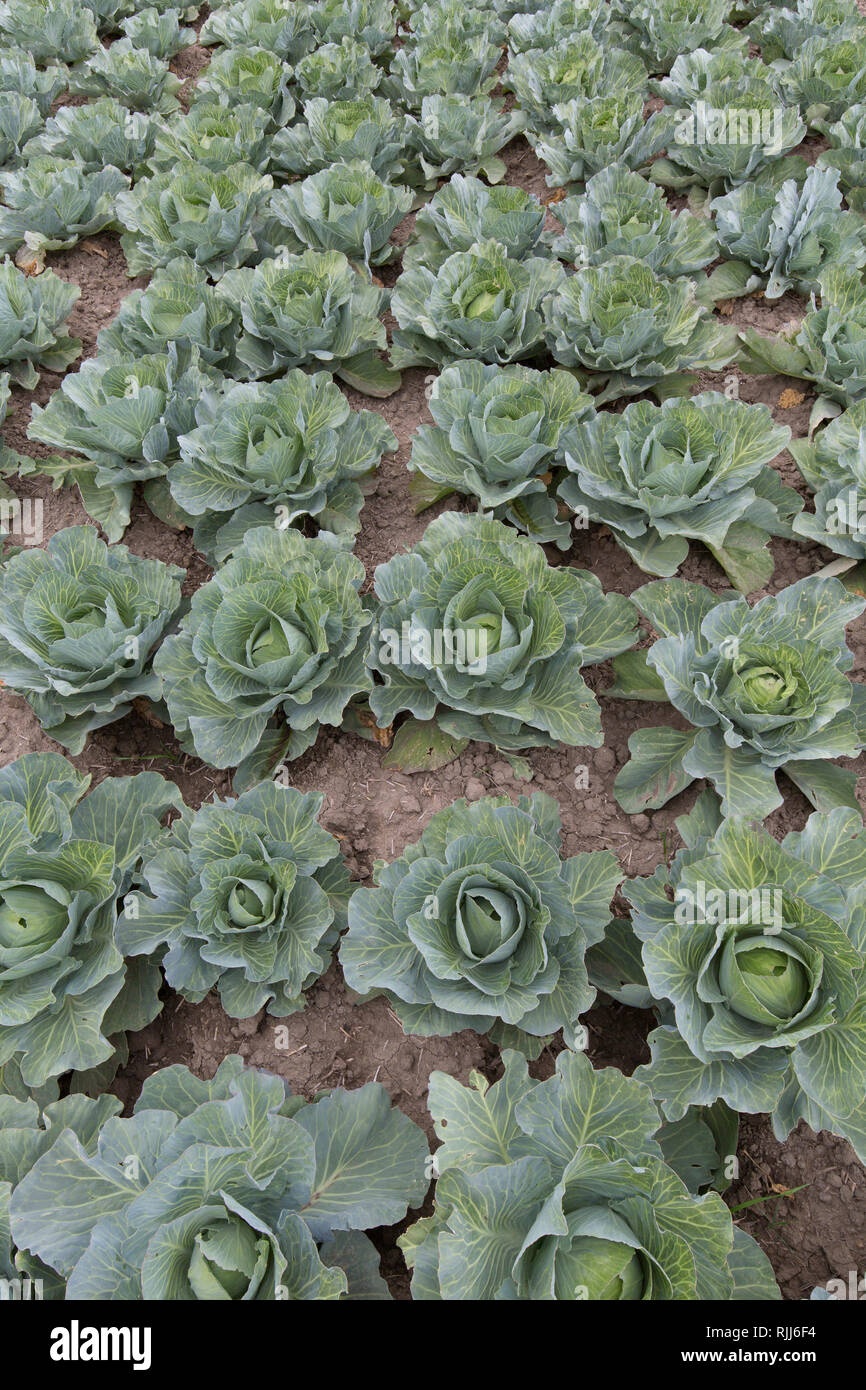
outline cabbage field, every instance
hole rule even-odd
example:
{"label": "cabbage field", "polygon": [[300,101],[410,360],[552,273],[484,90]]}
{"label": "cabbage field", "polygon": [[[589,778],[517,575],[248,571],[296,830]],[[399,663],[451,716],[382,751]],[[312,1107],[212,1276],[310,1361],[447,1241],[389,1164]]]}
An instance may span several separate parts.
{"label": "cabbage field", "polygon": [[0,1297],[102,1300],[828,1300],[866,1293],[866,0],[601,0],[0,0]]}

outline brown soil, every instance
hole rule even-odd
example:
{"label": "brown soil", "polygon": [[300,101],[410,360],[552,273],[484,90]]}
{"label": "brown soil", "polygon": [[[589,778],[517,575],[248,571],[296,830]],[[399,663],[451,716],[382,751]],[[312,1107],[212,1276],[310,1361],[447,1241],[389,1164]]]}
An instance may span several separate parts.
{"label": "brown soil", "polygon": [[[610,846],[628,875],[649,874],[677,840],[673,821],[693,803],[694,789],[651,815],[627,816],[613,800],[612,780],[627,758],[627,736],[646,723],[680,722],[675,712],[631,702],[602,702],[605,742],[600,750],[531,751],[532,783],[521,782],[495,750],[473,743],[457,761],[433,775],[384,772],[379,747],[346,734],[329,732],[291,769],[295,786],[324,793],[323,824],[339,837],[354,878],[367,882],[375,859],[393,857],[417,837],[430,815],[457,797],[545,790],[561,803],[565,854]],[[306,1097],[325,1086],[382,1081],[396,1104],[427,1129],[426,1093],[430,1071],[439,1067],[465,1082],[472,1067],[496,1077],[497,1051],[469,1031],[450,1038],[406,1038],[384,999],[358,1006],[350,999],[337,965],[310,992],[307,1010],[284,1021],[287,1045],[264,1016],[236,1023],[224,1014],[215,996],[194,1007],[166,990],[164,1012],[143,1032],[131,1038],[131,1058],[114,1089],[130,1106],[152,1070],[178,1061],[209,1077],[228,1052],[239,1052],[249,1063],[275,1071]],[[798,1299],[829,1278],[866,1265],[866,1174],[845,1142],[800,1128],[783,1146],[777,1143],[763,1117],[744,1120],[740,1149],[741,1179],[728,1196],[733,1206],[769,1195],[774,1198],[736,1214],[768,1252],[787,1298]],[[412,434],[427,414],[424,370],[411,370],[398,394],[380,403],[346,392],[353,406],[379,409],[400,439],[400,452],[386,457],[364,508],[357,552],[368,570],[417,541],[431,518],[454,500],[415,518],[411,512],[406,465]],[[91,735],[85,752],[73,762],[95,778],[153,768],[174,779],[191,806],[230,789],[230,777],[182,753],[166,730],[134,714]],[[128,279],[118,237],[107,233],[50,260],[51,268],[83,289],[70,325],[92,355],[97,331],[111,319],[123,297],[140,282]],[[592,1062],[631,1070],[647,1057],[644,1039],[652,1018],[607,1002],[594,1008],[587,1018]],[[189,592],[210,576],[187,534],[170,531],[139,502],[125,541],[133,552],[186,566]],[[647,580],[602,529],[579,536],[570,554],[548,550],[549,561],[591,568],[606,588],[627,594]],[[41,730],[25,701],[4,691],[0,703],[0,761],[7,763],[28,751],[58,748]],[[806,433],[811,393],[790,409],[779,402],[789,382],[780,377],[740,377],[742,399],[764,402],[797,436]],[[59,529],[88,520],[75,492],[52,493],[44,479],[17,483],[20,495],[43,497],[46,540]],[[772,331],[804,315],[807,303],[790,294],[774,306],[754,297],[733,303],[733,322]],[[771,593],[816,570],[832,557],[814,545],[773,542],[776,566]],[[34,393],[15,391],[4,433],[6,444],[23,452],[45,452],[25,439],[31,401],[44,402],[60,380],[47,372]],[[546,196],[543,169],[522,137],[506,150],[510,181]],[[810,808],[791,786],[768,826],[777,836],[803,824]],[[688,578],[724,589],[728,581],[708,554],[696,543],[682,572]],[[405,1272],[391,1232],[383,1234],[384,1267],[397,1296],[407,1296]],[[857,658],[852,675],[866,678],[866,632],[862,619],[849,634]],[[192,78],[208,55],[198,46],[175,60],[179,75]],[[601,692],[611,681],[604,665],[587,672],[590,685]],[[789,455],[776,462],[786,482],[802,486]],[[548,1050],[535,1065],[539,1076],[551,1071],[554,1053]],[[574,773],[585,762],[589,787],[577,791]],[[858,761],[861,801],[866,793],[866,758]],[[721,387],[724,378],[706,374],[700,388]],[[409,218],[394,239],[403,242],[412,223]]]}

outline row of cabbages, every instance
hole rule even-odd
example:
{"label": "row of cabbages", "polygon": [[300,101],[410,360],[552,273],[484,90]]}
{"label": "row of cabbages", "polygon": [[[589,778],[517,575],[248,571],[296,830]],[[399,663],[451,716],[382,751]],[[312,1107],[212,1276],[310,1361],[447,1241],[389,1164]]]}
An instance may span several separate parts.
{"label": "row of cabbages", "polygon": [[[641,567],[655,575],[675,574],[691,537],[707,543],[739,590],[751,593],[771,577],[766,535],[808,534],[842,554],[863,557],[863,517],[856,509],[843,526],[833,515],[833,502],[860,488],[864,464],[863,410],[866,397],[866,287],[858,273],[836,265],[821,274],[822,304],[806,314],[793,342],[746,331],[740,342],[697,302],[689,278],[667,279],[636,258],[619,254],[569,277],[551,258],[513,259],[495,239],[452,254],[434,272],[417,263],[442,204],[431,210],[393,295],[395,361],[434,363],[443,369],[430,390],[436,428],[419,430],[409,464],[418,511],[456,490],[537,540],[568,546],[571,520],[605,522]],[[172,525],[193,525],[197,547],[212,560],[225,559],[252,524],[313,521],[320,530],[351,537],[358,531],[363,482],[397,440],[376,412],[351,410],[329,373],[374,396],[392,393],[400,376],[381,356],[385,292],[357,274],[341,252],[306,252],[226,273],[214,287],[188,258],[178,257],[125,300],[115,321],[99,335],[98,352],[31,416],[30,437],[81,457],[2,457],[5,474],[46,473],[56,485],[78,484],[85,507],[115,541],[125,533],[136,483],[154,512]],[[628,406],[624,417],[594,411],[597,404],[654,388],[660,396],[688,389],[690,369],[731,364],[803,377],[820,391],[816,420],[853,405],[811,444],[792,448],[816,500],[816,515],[797,516],[802,501],[766,467],[787,444],[790,432],[773,424],[768,410],[707,392],[690,400]],[[40,367],[61,371],[80,351],[63,324],[78,292],[48,271],[30,279],[9,263],[0,268],[3,350],[9,380],[34,387]],[[544,371],[512,363],[516,357],[547,361],[545,350],[570,371]]]}
{"label": "row of cabbages", "polygon": [[275,1076],[245,1068],[239,1056],[226,1057],[212,1081],[202,1081],[181,1065],[148,1076],[131,1117],[119,1118],[116,1098],[73,1095],[41,1105],[29,1096],[0,1095],[0,1270],[9,1282],[20,1280],[47,1299],[255,1301],[389,1298],[377,1249],[363,1231],[400,1220],[423,1202],[432,1176],[437,1177],[434,1213],[410,1224],[398,1241],[413,1273],[412,1297],[424,1300],[721,1299],[770,1300],[780,1297],[769,1263],[753,1239],[736,1226],[718,1192],[694,1193],[710,1180],[720,1131],[696,1117],[686,1122],[703,1145],[702,1158],[683,1178],[667,1160],[685,1127],[662,1125],[648,1087],[611,1069],[595,1072],[583,1056],[564,1052],[550,1081],[533,1081],[519,1053],[504,1051],[505,1077],[491,1086],[476,1072],[466,1088],[442,1072],[431,1076],[430,1110],[441,1144],[431,1161],[424,1132],[391,1105],[381,1084],[322,1094],[307,1104]]}
{"label": "row of cabbages", "polygon": [[[362,563],[330,533],[311,540],[292,527],[252,526],[233,554],[188,601],[181,598],[182,569],[104,545],[91,526],[57,532],[45,549],[26,549],[8,559],[0,573],[0,678],[26,697],[45,731],[73,753],[81,753],[89,732],[118,720],[143,701],[173,726],[182,747],[214,768],[235,768],[235,788],[248,788],[313,747],[324,725],[367,736],[399,725],[387,762],[408,771],[444,765],[474,739],[510,753],[543,746],[601,747],[600,706],[580,672],[613,656],[616,679],[606,696],[673,704],[692,728],[642,728],[630,738],[631,759],[614,784],[618,800],[631,812],[662,806],[696,779],[706,778],[721,796],[723,808],[762,819],[782,803],[775,776],[782,769],[817,808],[856,807],[855,776],[833,760],[856,757],[866,743],[866,687],[847,676],[853,663],[844,628],[861,614],[865,602],[834,578],[809,577],[757,602],[679,579],[654,581],[628,597],[605,592],[590,571],[550,566],[540,546],[496,520],[448,511],[433,522],[412,550],[376,567],[373,594],[360,595],[365,573]],[[658,635],[652,646],[636,651],[640,614]]]}
{"label": "row of cabbages", "polygon": [[[48,1297],[119,1298],[386,1298],[375,1252],[359,1231],[400,1220],[437,1177],[435,1210],[401,1237],[417,1298],[572,1298],[731,1298],[777,1297],[767,1260],[732,1221],[716,1193],[727,1185],[740,1112],[769,1112],[782,1139],[800,1121],[844,1135],[865,1158],[862,1041],[866,947],[863,931],[866,833],[854,811],[818,812],[780,844],[741,817],[720,818],[718,799],[706,791],[678,826],[687,847],[650,878],[625,882],[632,920],[611,920],[609,903],[623,875],[608,850],[561,859],[559,809],[548,796],[458,801],[432,816],[419,841],[376,872],[375,887],[352,889],[336,840],[316,822],[322,798],[266,781],[237,798],[186,809],[173,786],[154,773],[105,780],[96,788],[57,754],[28,754],[0,772],[3,842],[0,864],[0,1272],[42,1281]],[[197,1002],[215,985],[228,1012],[242,1018],[265,1006],[277,1019],[303,1007],[303,990],[322,974],[348,918],[339,953],[346,980],[362,999],[385,994],[408,1033],[444,1035],[472,1026],[504,1048],[505,1075],[493,1088],[476,1075],[467,1089],[441,1073],[431,1077],[430,1110],[442,1144],[431,1163],[424,1136],[377,1084],[319,1095],[312,1105],[290,1097],[284,1082],[227,1058],[211,1083],[175,1066],[148,1077],[131,1119],[116,1119],[119,1102],[101,1092],[126,1054],[125,1030],[142,1027],[159,1013],[160,966],[181,995]],[[660,1024],[649,1040],[653,1059],[629,1080],[566,1049],[547,1083],[529,1080],[525,1064],[560,1026],[575,1047],[596,986],[631,1006],[654,1008]],[[771,904],[773,934],[740,917],[739,904],[755,896]],[[57,1077],[72,1069],[72,1094],[58,1101]],[[181,813],[167,829],[159,822],[172,806]]]}

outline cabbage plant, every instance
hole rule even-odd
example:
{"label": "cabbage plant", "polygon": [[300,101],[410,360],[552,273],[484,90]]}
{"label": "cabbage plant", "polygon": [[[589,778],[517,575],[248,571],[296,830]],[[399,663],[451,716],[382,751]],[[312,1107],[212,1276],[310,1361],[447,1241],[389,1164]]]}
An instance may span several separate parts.
{"label": "cabbage plant", "polygon": [[0,265],[0,367],[10,375],[11,381],[27,390],[33,390],[39,382],[39,367],[60,374],[81,354],[81,341],[64,333],[65,321],[81,293],[79,287],[61,279],[48,269],[37,277],[26,276],[7,257]]}
{"label": "cabbage plant", "polygon": [[417,157],[426,190],[436,189],[439,180],[457,172],[473,175],[482,174],[491,185],[502,181],[507,169],[498,152],[524,128],[524,118],[519,110],[504,111],[502,99],[484,96],[470,97],[454,94],[425,96],[410,128],[410,143]]}
{"label": "cabbage plant", "polygon": [[123,1060],[126,1030],[143,1029],[160,1012],[158,967],[149,958],[127,965],[115,939],[117,914],[146,854],[153,850],[161,835],[160,818],[181,799],[174,785],[153,772],[106,780],[88,793],[90,777],[79,773],[66,759],[55,753],[31,753],[0,769],[0,796],[5,830],[0,862],[0,1066],[13,1059],[26,1086],[39,1087],[69,1071],[83,1073],[111,1062],[118,1047]]}
{"label": "cabbage plant", "polygon": [[420,265],[435,273],[453,252],[468,252],[476,242],[495,241],[504,247],[508,256],[515,260],[546,253],[542,243],[545,209],[535,195],[511,186],[489,187],[473,176],[455,174],[416,215],[414,234],[403,255],[403,270]]}
{"label": "cabbage plant", "polygon": [[860,615],[866,604],[835,579],[811,576],[755,603],[682,580],[655,581],[636,590],[631,599],[660,636],[646,652],[632,653],[614,666],[618,679],[606,693],[628,699],[669,701],[692,728],[642,728],[628,740],[632,758],[616,777],[615,796],[630,813],[664,805],[697,778],[706,778],[721,797],[723,813],[763,819],[783,803],[775,775],[781,770],[819,810],[854,805],[854,773],[835,766],[831,759],[856,757],[866,742],[866,688],[847,676],[854,659],[845,642],[845,625]]}
{"label": "cabbage plant", "polygon": [[355,38],[365,46],[372,56],[379,57],[388,54],[392,48],[398,22],[396,7],[391,0],[320,0],[312,7],[311,18],[319,39],[326,43],[338,42],[347,36]]}
{"label": "cabbage plant", "polygon": [[546,303],[566,280],[562,266],[547,257],[528,257],[519,261],[509,257],[505,246],[494,240],[476,242],[466,251],[455,251],[434,271],[421,264],[413,264],[401,274],[392,295],[391,310],[400,328],[392,334],[392,360],[398,369],[420,363],[439,366],[463,357],[501,364],[540,355],[545,328],[543,315]]}
{"label": "cabbage plant", "polygon": [[340,251],[350,260],[367,266],[383,264],[392,259],[397,249],[389,241],[392,232],[412,207],[413,196],[409,188],[384,182],[364,160],[353,160],[344,164],[336,164],[272,194],[268,210],[282,227],[281,238],[288,251],[299,252],[309,249],[320,251]]}
{"label": "cabbage plant", "polygon": [[478,509],[531,535],[537,541],[557,543],[562,549],[570,548],[573,538],[570,524],[557,518],[557,504],[547,491],[552,471],[563,468],[565,451],[571,447],[577,425],[593,413],[591,399],[582,392],[574,376],[564,371],[541,372],[517,365],[502,368],[469,359],[444,369],[434,381],[427,404],[436,426],[421,425],[415,433],[408,467],[415,474],[409,487],[419,511],[455,491],[476,501]]}
{"label": "cabbage plant", "polygon": [[117,197],[117,217],[126,230],[121,240],[130,276],[165,265],[179,254],[186,254],[214,277],[259,255],[255,232],[259,230],[272,180],[245,163],[235,163],[221,170],[211,170],[192,161],[181,161],[171,169],[139,181],[132,190]]}
{"label": "cabbage plant", "polygon": [[341,942],[340,959],[347,985],[362,995],[384,993],[407,1033],[444,1036],[468,1028],[536,1055],[551,1035],[562,1029],[566,1042],[573,1042],[579,1015],[592,1005],[595,993],[588,980],[584,958],[587,947],[601,940],[621,873],[617,859],[607,850],[560,859],[561,824],[558,803],[541,793],[511,804],[506,797],[488,797],[470,804],[461,799],[432,816],[419,841],[408,846],[401,858],[376,868],[373,888],[358,888],[349,902],[349,930]]}
{"label": "cabbage plant", "polygon": [[537,156],[549,169],[546,181],[550,187],[582,185],[588,178],[615,163],[636,171],[648,164],[668,142],[671,136],[672,125],[667,113],[659,110],[644,120],[644,96],[637,92],[625,92],[568,100],[554,106],[542,131],[530,129],[526,136]]}
{"label": "cabbage plant", "polygon": [[866,223],[854,213],[841,211],[842,197],[836,169],[811,167],[801,184],[791,178],[778,187],[749,182],[712,201],[710,207],[721,249],[732,261],[741,263],[750,288],[762,287],[767,300],[776,299],[789,290],[805,295],[818,290],[822,276],[832,267],[850,271],[866,265]]}
{"label": "cabbage plant", "polygon": [[181,11],[173,7],[159,11],[151,5],[138,11],[124,20],[121,27],[124,34],[137,49],[143,49],[159,60],[169,60],[182,49],[196,42],[197,36],[193,29],[181,25]]}
{"label": "cabbage plant", "polygon": [[718,370],[734,357],[737,335],[714,318],[697,299],[694,284],[687,279],[664,280],[636,257],[619,255],[563,279],[544,307],[547,344],[556,361],[576,369],[580,382],[592,390],[598,403],[656,388],[669,393],[682,374],[702,369]]}
{"label": "cabbage plant", "polygon": [[195,409],[195,426],[179,439],[180,457],[168,471],[167,480],[174,501],[193,522],[195,546],[206,555],[221,560],[238,547],[249,528],[271,525],[294,526],[312,522],[319,530],[352,536],[359,528],[359,513],[364,500],[359,481],[376,469],[384,452],[398,449],[397,439],[378,412],[351,410],[346,399],[327,372],[307,373],[295,367],[271,383],[245,383],[228,386],[223,393],[205,392]]}
{"label": "cabbage plant", "polygon": [[580,516],[608,526],[615,540],[641,569],[654,575],[673,576],[689,555],[689,540],[700,540],[707,546],[737,589],[747,593],[763,587],[772,576],[773,560],[767,549],[769,535],[792,536],[790,520],[803,504],[797,493],[783,485],[770,463],[790,443],[790,429],[775,425],[769,408],[763,405],[751,405],[710,390],[689,399],[668,399],[658,407],[646,401],[631,403],[622,414],[599,412],[569,432],[564,459],[570,473],[556,494]]}
{"label": "cabbage plant", "polygon": [[829,140],[831,147],[821,153],[818,160],[819,166],[837,169],[848,207],[861,213],[866,212],[866,103],[859,103],[850,107],[837,122],[830,123],[816,120],[815,125]]}
{"label": "cabbage plant", "polygon": [[25,51],[39,66],[58,63],[76,63],[95,53],[99,47],[99,40],[94,19],[89,9],[73,0],[3,0],[0,4],[0,32],[6,37],[8,44]]}
{"label": "cabbage plant", "polygon": [[0,54],[0,92],[16,92],[35,101],[43,118],[47,117],[55,100],[67,88],[68,76],[65,68],[53,65],[38,68],[30,52],[8,45]]}
{"label": "cabbage plant", "polygon": [[154,111],[164,115],[176,111],[179,105],[176,94],[181,86],[181,80],[171,72],[166,62],[153,56],[147,49],[136,47],[131,39],[120,39],[106,48],[100,47],[94,55],[71,74],[70,89],[76,94],[92,96],[109,96],[133,110]]}
{"label": "cabbage plant", "polygon": [[4,184],[9,172],[9,167],[18,163],[24,146],[43,128],[44,121],[38,105],[32,98],[14,91],[0,91],[0,166],[3,170]]}
{"label": "cabbage plant", "polygon": [[647,70],[639,57],[594,39],[590,32],[584,31],[549,49],[535,49],[511,56],[503,85],[514,94],[530,128],[536,133],[552,127],[551,112],[559,105],[573,101],[581,102],[603,95],[621,97],[646,94]]}
{"label": "cabbage plant", "polygon": [[304,102],[303,121],[277,131],[270,142],[270,157],[273,169],[298,174],[318,173],[334,164],[346,164],[359,159],[368,164],[376,175],[386,181],[400,181],[405,167],[409,126],[407,117],[396,112],[388,101],[378,96],[368,95],[357,99],[331,101],[317,95]]}
{"label": "cabbage plant", "polygon": [[[652,93],[663,98],[675,107],[688,108],[694,105],[716,85],[729,79],[754,79],[764,84],[772,81],[773,73],[758,57],[751,57],[748,35],[741,31],[739,46],[726,45],[716,50],[709,51],[703,48],[685,51],[675,60],[666,76],[649,79],[649,86]],[[707,135],[705,128],[700,126],[702,134]],[[735,136],[739,133],[735,127],[732,132]]]}
{"label": "cabbage plant", "polygon": [[166,704],[182,746],[214,767],[236,766],[235,786],[240,789],[261,779],[285,759],[294,759],[314,744],[322,725],[340,726],[348,701],[371,686],[365,667],[366,630],[372,619],[358,595],[365,576],[362,563],[332,540],[305,538],[292,527],[281,529],[273,524],[247,531],[237,551],[193,597],[178,634],[167,638],[158,655],[157,672],[164,682]]}
{"label": "cabbage plant", "polygon": [[122,299],[116,318],[98,334],[98,359],[132,359],[145,355],[170,354],[170,344],[184,342],[196,348],[202,363],[222,368],[233,358],[240,327],[240,315],[233,302],[209,283],[206,270],[186,256],[178,256],[156,271],[146,288],[132,291]]}
{"label": "cabbage plant", "polygon": [[[354,1091],[335,1090],[305,1104],[278,1076],[245,1068],[239,1056],[228,1056],[211,1081],[202,1081],[181,1064],[148,1075],[130,1118],[108,1118],[93,1146],[85,1147],[70,1126],[20,1179],[10,1201],[11,1235],[20,1252],[40,1260],[67,1282],[66,1298],[91,1300],[250,1301],[381,1299],[390,1297],[378,1270],[378,1254],[362,1230],[401,1220],[409,1207],[421,1205],[429,1181],[425,1175],[426,1137],[408,1117],[392,1107],[384,1086],[372,1082]],[[118,1153],[126,1163],[118,1180]]]}
{"label": "cabbage plant", "polygon": [[64,106],[48,119],[39,134],[29,141],[24,153],[28,159],[39,156],[55,161],[60,168],[63,161],[75,161],[86,174],[97,173],[109,165],[126,173],[138,173],[152,151],[157,132],[156,122],[145,112],[133,112],[111,97],[104,97],[80,106]]}
{"label": "cabbage plant", "polygon": [[313,5],[297,0],[288,7],[283,0],[231,0],[231,3],[221,4],[211,12],[199,31],[199,43],[206,45],[220,44],[228,48],[260,48],[293,64],[316,46],[316,38],[312,18]]}
{"label": "cabbage plant", "polygon": [[780,334],[770,338],[749,327],[739,334],[743,347],[739,360],[746,371],[779,373],[813,382],[822,395],[813,411],[813,417],[821,412],[835,414],[834,403],[848,404],[866,395],[866,286],[861,275],[840,266],[832,266],[820,276],[821,308],[817,308],[813,296],[812,307],[793,337]]}
{"label": "cabbage plant", "polygon": [[790,62],[796,58],[806,40],[814,38],[849,37],[862,40],[866,25],[855,0],[787,0],[787,4],[769,5],[754,18],[748,28],[749,34],[760,47],[763,60],[768,63]]}
{"label": "cabbage plant", "polygon": [[[806,170],[801,158],[787,165],[783,158],[803,140],[807,129],[795,102],[783,105],[769,77],[762,75],[770,69],[750,69],[745,76],[741,62],[735,53],[729,60],[737,75],[713,77],[697,90],[678,90],[674,82],[659,85],[671,104],[662,114],[674,123],[666,142],[666,156],[653,162],[650,177],[665,186],[679,191],[701,186],[717,194],[771,171],[774,180]],[[700,79],[702,71],[697,67],[692,74]],[[678,72],[675,63],[671,78]]]}
{"label": "cabbage plant", "polygon": [[776,80],[780,95],[788,106],[798,106],[810,126],[817,119],[839,120],[852,105],[866,101],[866,68],[863,57],[866,28],[864,24],[858,37],[844,37],[835,33],[826,37],[812,37],[803,42],[791,63],[781,65]]}
{"label": "cabbage plant", "polygon": [[431,33],[408,42],[396,51],[389,68],[389,74],[382,84],[382,93],[411,111],[420,111],[425,97],[459,95],[470,98],[486,95],[497,83],[496,67],[501,55],[500,47],[483,32],[470,35],[451,37],[447,34]]}
{"label": "cabbage plant", "polygon": [[324,798],[265,781],[236,799],[211,801],[195,812],[187,808],[142,868],[146,892],[136,893],[133,911],[129,902],[118,924],[117,941],[125,957],[159,956],[168,984],[188,1000],[199,1004],[215,986],[223,1008],[232,1018],[250,1018],[267,1005],[268,1014],[281,1018],[304,1008],[304,992],[327,970],[340,931],[344,929],[351,882],[336,840],[316,822]]}
{"label": "cabbage plant", "polygon": [[436,39],[449,42],[477,35],[484,35],[490,43],[501,47],[506,37],[506,27],[495,6],[473,5],[466,6],[459,0],[426,0],[413,8],[409,22],[413,41]]}
{"label": "cabbage plant", "polygon": [[0,252],[7,254],[24,245],[35,251],[54,251],[68,249],[82,238],[93,235],[115,224],[117,195],[129,189],[131,179],[110,164],[93,172],[86,172],[76,160],[61,160],[51,155],[33,157],[19,169],[3,173],[4,205],[0,206]]}
{"label": "cabbage plant", "polygon": [[667,72],[676,58],[682,53],[700,48],[716,52],[730,41],[737,42],[737,35],[726,22],[731,8],[731,0],[636,0],[613,0],[611,11],[613,26],[612,34],[630,51],[638,55],[653,73]]}
{"label": "cabbage plant", "polygon": [[718,246],[712,223],[685,210],[675,214],[668,206],[662,189],[622,164],[614,163],[588,178],[584,194],[568,196],[551,208],[564,231],[552,240],[552,251],[561,259],[579,268],[602,265],[614,255],[629,255],[645,263],[658,276],[674,280],[686,276],[695,276],[718,256]]}
{"label": "cabbage plant", "polygon": [[352,37],[346,36],[338,43],[326,43],[309,53],[295,65],[295,79],[303,100],[321,96],[329,101],[363,99],[379,86],[383,76],[381,68],[374,63],[366,47]]}
{"label": "cabbage plant", "polygon": [[383,396],[391,394],[400,386],[400,376],[378,356],[387,347],[386,334],[381,318],[387,303],[387,293],[357,274],[340,251],[307,251],[262,261],[257,267],[229,271],[220,281],[216,292],[233,308],[242,321],[243,331],[236,344],[234,374],[254,379],[275,376],[291,366],[322,365],[365,394]]}
{"label": "cabbage plant", "polygon": [[429,1106],[440,1145],[433,1156],[438,1174],[433,1215],[419,1220],[398,1240],[412,1274],[414,1300],[525,1301],[775,1300],[781,1297],[769,1262],[755,1241],[734,1223],[718,1192],[696,1198],[664,1160],[657,1137],[658,1115],[648,1087],[610,1067],[595,1072],[586,1056],[564,1050],[557,1058],[555,1075],[543,1083],[529,1077],[525,1059],[506,1049],[503,1078],[492,1085],[474,1071],[466,1088],[442,1071],[430,1074]]}
{"label": "cabbage plant", "polygon": [[212,103],[231,108],[241,105],[251,105],[262,111],[272,128],[279,128],[291,120],[295,111],[295,102],[291,90],[292,68],[272,51],[259,47],[242,45],[238,47],[228,47],[217,52],[198,80],[192,94],[192,105]]}
{"label": "cabbage plant", "polygon": [[457,739],[471,738],[507,750],[557,745],[600,747],[602,740],[599,707],[579,671],[631,647],[635,637],[635,613],[628,600],[618,594],[604,594],[598,580],[586,570],[550,567],[540,546],[497,521],[448,511],[433,521],[413,550],[377,567],[373,581],[380,605],[370,647],[370,665],[378,679],[368,700],[381,728],[389,726],[404,710],[420,721],[435,721],[441,731]]}
{"label": "cabbage plant", "polygon": [[[16,1087],[21,1093],[0,1091],[0,1122],[3,1132],[3,1143],[0,1149],[0,1276],[9,1282],[10,1298],[27,1289],[29,1280],[30,1295],[47,1300],[61,1300],[65,1291],[65,1281],[36,1258],[14,1248],[9,1227],[9,1207],[12,1191],[17,1183],[64,1132],[74,1134],[87,1152],[93,1152],[99,1130],[104,1121],[121,1110],[121,1103],[114,1095],[103,1094],[97,1100],[75,1092],[58,1101],[56,1082],[43,1088]],[[11,1062],[1,1069],[4,1082],[16,1064]]]}
{"label": "cabbage plant", "polygon": [[192,163],[219,172],[244,161],[258,173],[264,173],[269,166],[271,139],[262,122],[260,109],[252,105],[236,105],[229,108],[210,103],[199,103],[192,106],[188,114],[177,116],[159,127],[147,164],[151,173],[169,171],[182,163]]}
{"label": "cabbage plant", "polygon": [[152,669],[153,652],[172,623],[180,605],[180,582],[185,572],[175,566],[133,555],[123,546],[106,547],[91,525],[57,531],[45,547],[19,551],[0,568],[0,675],[6,687],[23,695],[46,733],[76,756],[83,750],[88,733],[125,717],[137,699],[159,700],[162,682]]}
{"label": "cabbage plant", "polygon": [[862,1046],[866,952],[861,923],[866,837],[859,811],[841,808],[812,814],[801,831],[789,833],[779,844],[767,831],[735,816],[721,822],[714,808],[704,806],[699,817],[681,820],[688,846],[651,877],[629,881],[625,888],[646,977],[663,1025],[648,1037],[652,1060],[635,1074],[650,1085],[666,1116],[677,1121],[691,1103],[710,1104],[719,1096],[742,1113],[770,1112],[776,1137],[784,1140],[801,1119],[814,1130],[825,1129],[848,1138],[861,1160],[866,1152],[866,1069]]}
{"label": "cabbage plant", "polygon": [[792,441],[788,447],[802,476],[814,493],[814,512],[805,510],[794,519],[794,532],[821,544],[837,554],[863,560],[866,556],[866,398],[854,404],[811,438]]}
{"label": "cabbage plant", "polygon": [[508,20],[507,31],[508,47],[511,53],[523,53],[531,49],[543,49],[559,48],[580,32],[589,32],[593,38],[603,40],[610,16],[607,0],[553,0],[552,4],[542,6],[528,13],[517,12]]}
{"label": "cabbage plant", "polygon": [[218,384],[220,377],[201,363],[197,349],[187,343],[169,342],[163,352],[142,355],[126,349],[122,355],[98,353],[65,379],[44,408],[33,405],[28,437],[82,454],[84,462],[74,459],[50,460],[43,466],[38,459],[27,462],[21,473],[47,472],[57,484],[77,484],[86,510],[100,523],[111,541],[120,539],[129,523],[135,483],[144,483],[144,496],[159,514],[165,490],[159,483],[178,451],[178,436],[194,425],[196,406],[205,390]]}

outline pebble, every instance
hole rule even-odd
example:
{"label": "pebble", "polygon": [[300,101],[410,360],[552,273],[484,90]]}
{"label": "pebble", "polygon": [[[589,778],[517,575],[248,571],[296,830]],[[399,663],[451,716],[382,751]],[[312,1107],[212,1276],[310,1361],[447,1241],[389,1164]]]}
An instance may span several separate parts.
{"label": "pebble", "polygon": [[485,786],[478,778],[470,778],[465,785],[465,796],[470,801],[474,801],[484,797],[487,793]]}
{"label": "pebble", "polygon": [[612,770],[616,764],[616,759],[613,750],[609,748],[602,748],[597,751],[594,759],[595,765],[601,772],[608,772]]}
{"label": "pebble", "polygon": [[650,828],[651,823],[649,817],[642,812],[630,817],[630,821],[635,830],[641,833]]}

